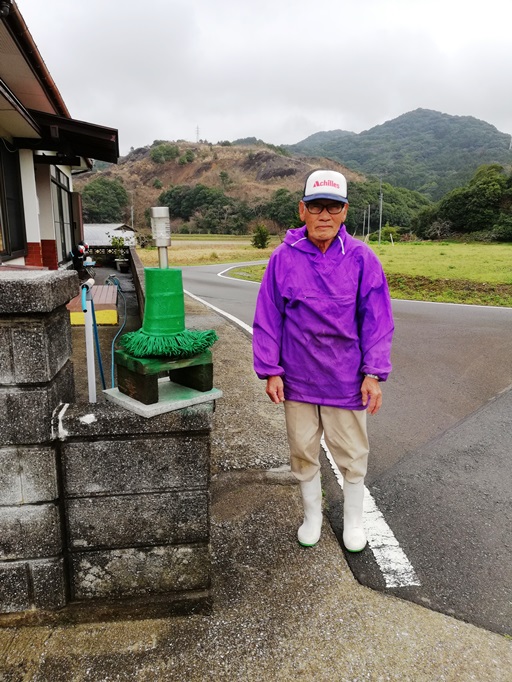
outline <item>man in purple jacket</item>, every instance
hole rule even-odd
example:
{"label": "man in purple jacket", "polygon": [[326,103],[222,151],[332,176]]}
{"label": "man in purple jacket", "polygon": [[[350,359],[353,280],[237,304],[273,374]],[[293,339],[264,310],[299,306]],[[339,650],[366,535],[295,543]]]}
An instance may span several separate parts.
{"label": "man in purple jacket", "polygon": [[259,291],[253,329],[254,367],[258,377],[267,381],[266,393],[274,403],[284,403],[292,472],[299,482],[304,506],[304,521],[298,531],[299,544],[306,546],[314,546],[320,538],[322,522],[322,500],[319,457],[322,432],[333,457],[344,478],[344,545],[350,552],[362,551],[367,543],[363,525],[364,478],[366,474],[369,449],[366,422],[367,413],[376,414],[383,403],[379,382],[386,380],[391,370],[390,353],[394,326],[387,283],[379,260],[368,246],[347,234],[344,224],[348,209],[347,182],[341,173],[330,170],[316,170],[307,177],[299,212],[304,227],[287,231],[284,241],[272,254]]}

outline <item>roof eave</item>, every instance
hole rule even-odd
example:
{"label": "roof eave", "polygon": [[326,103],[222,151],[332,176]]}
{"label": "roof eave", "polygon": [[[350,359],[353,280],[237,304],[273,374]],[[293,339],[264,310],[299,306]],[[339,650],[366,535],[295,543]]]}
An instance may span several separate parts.
{"label": "roof eave", "polygon": [[25,59],[46,93],[54,108],[56,114],[70,118],[70,114],[58,89],[43,59],[14,0],[12,0],[9,14],[3,18],[4,23],[13,39],[17,44]]}

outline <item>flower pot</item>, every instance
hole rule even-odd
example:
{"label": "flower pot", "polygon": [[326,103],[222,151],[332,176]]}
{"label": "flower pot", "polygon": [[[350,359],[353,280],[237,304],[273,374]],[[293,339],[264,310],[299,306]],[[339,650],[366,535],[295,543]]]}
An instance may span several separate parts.
{"label": "flower pot", "polygon": [[126,273],[129,272],[129,260],[127,259],[115,259],[116,265],[117,270],[122,273]]}

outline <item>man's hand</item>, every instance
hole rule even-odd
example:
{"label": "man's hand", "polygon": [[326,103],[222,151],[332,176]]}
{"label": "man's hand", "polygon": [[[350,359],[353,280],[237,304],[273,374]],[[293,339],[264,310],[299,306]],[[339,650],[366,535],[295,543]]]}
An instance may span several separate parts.
{"label": "man's hand", "polygon": [[362,401],[364,406],[367,406],[367,410],[370,415],[376,414],[379,410],[382,404],[382,392],[378,380],[370,377],[366,376],[363,381],[361,388]]}
{"label": "man's hand", "polygon": [[269,397],[271,401],[277,404],[284,402],[284,385],[281,376],[271,376],[267,378],[266,392]]}

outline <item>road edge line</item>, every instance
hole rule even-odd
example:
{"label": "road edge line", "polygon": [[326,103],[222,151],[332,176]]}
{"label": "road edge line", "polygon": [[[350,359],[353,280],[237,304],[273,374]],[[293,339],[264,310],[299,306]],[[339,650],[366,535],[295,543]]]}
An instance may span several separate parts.
{"label": "road edge line", "polygon": [[[386,588],[417,586],[421,585],[413,567],[378,507],[369,490],[365,487],[364,505],[363,512],[368,543],[385,581]],[[343,478],[328,448],[324,438],[322,437],[321,444],[338,483],[343,490]]]}

